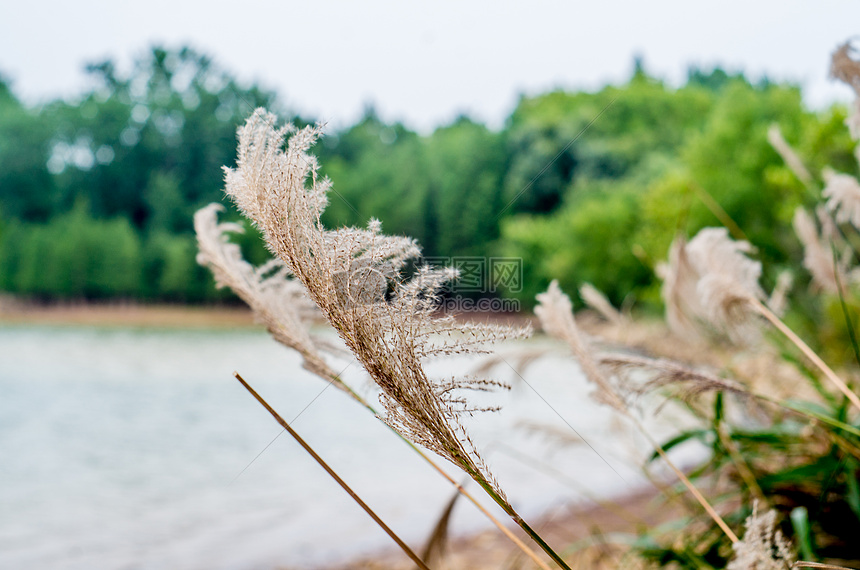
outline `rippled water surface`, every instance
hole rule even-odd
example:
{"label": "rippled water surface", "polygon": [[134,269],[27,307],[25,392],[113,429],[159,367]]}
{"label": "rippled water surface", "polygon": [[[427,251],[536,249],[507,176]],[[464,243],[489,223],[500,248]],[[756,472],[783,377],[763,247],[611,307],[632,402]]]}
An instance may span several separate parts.
{"label": "rippled water surface", "polygon": [[[286,433],[280,438],[278,425],[231,377],[238,370],[311,444],[402,537],[419,548],[451,494],[450,486],[364,409],[300,368],[297,358],[259,331],[215,332],[22,327],[0,327],[0,568],[91,569],[268,569],[278,567],[308,568],[390,545],[389,540]],[[593,404],[586,396],[589,390],[571,362],[559,356],[539,360],[521,379],[505,363],[494,375],[513,384],[512,390],[488,400],[504,406],[503,413],[482,415],[468,423],[474,437],[513,503],[526,515],[534,516],[557,504],[584,500],[583,491],[606,495],[630,487],[638,479],[629,452],[636,444],[617,430],[609,412]],[[534,423],[552,424],[563,439],[579,431],[606,461],[587,445],[555,446],[560,439],[534,433]],[[465,502],[456,509],[453,532],[473,530],[487,525]],[[467,372],[476,361],[460,359],[433,364],[432,370],[439,375]],[[347,380],[375,399],[357,366],[335,361]],[[513,345],[510,350],[532,349],[533,344]]]}

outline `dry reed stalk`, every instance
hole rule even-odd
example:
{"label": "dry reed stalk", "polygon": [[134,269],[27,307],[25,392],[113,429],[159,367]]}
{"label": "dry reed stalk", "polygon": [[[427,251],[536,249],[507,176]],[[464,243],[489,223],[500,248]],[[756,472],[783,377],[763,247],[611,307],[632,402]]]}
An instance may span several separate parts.
{"label": "dry reed stalk", "polygon": [[759,301],[755,299],[749,299],[750,305],[794,344],[848,399],[860,411],[860,399],[834,371],[801,339],[771,311]]}
{"label": "dry reed stalk", "polygon": [[585,283],[579,289],[580,295],[585,303],[601,315],[610,322],[616,325],[622,326],[626,324],[628,320],[620,311],[616,309],[602,292],[589,283]]}
{"label": "dry reed stalk", "polygon": [[821,563],[814,562],[808,561],[799,561],[792,564],[791,568],[816,568],[820,569],[843,570],[856,570],[850,568]]}
{"label": "dry reed stalk", "polygon": [[835,214],[836,223],[850,223],[856,228],[860,228],[860,184],[856,178],[846,174],[838,173],[828,168],[823,173],[826,184],[821,194],[827,199],[826,206],[829,211]]}
{"label": "dry reed stalk", "polygon": [[664,449],[652,438],[638,419],[631,415],[634,422],[655,450],[661,457],[711,518],[733,543],[737,543],[739,539],[723,519],[710,504],[693,483],[689,479],[674,463],[668,456]]}
{"label": "dry reed stalk", "polygon": [[[822,223],[822,232],[818,229],[812,216],[805,210],[799,207],[795,211],[792,223],[796,234],[804,247],[804,257],[803,264],[812,276],[814,286],[829,293],[838,294],[841,287],[843,294],[847,292],[847,284],[849,280],[846,266],[841,263],[834,263],[830,248],[825,245],[827,238],[821,234],[828,231],[826,223]],[[829,221],[826,212],[819,208],[817,212],[819,219],[823,222]]]}
{"label": "dry reed stalk", "polygon": [[599,363],[592,355],[592,351],[583,339],[576,326],[570,299],[559,288],[557,281],[553,281],[547,291],[537,296],[538,304],[534,311],[539,318],[544,329],[547,333],[568,343],[588,379],[597,386],[596,398],[603,403],[608,404],[630,420],[642,434],[708,514],[732,542],[738,542],[737,536],[684,473],[676,466],[663,449],[651,436],[639,419],[632,413],[624,400],[613,385]]}
{"label": "dry reed stalk", "polygon": [[238,373],[234,371],[234,376],[246,389],[273,417],[305,450],[350,496],[395,542],[420,569],[430,570],[421,559],[413,552],[409,546],[396,535],[376,514],[301,437]]}
{"label": "dry reed stalk", "polygon": [[702,202],[711,212],[730,232],[737,240],[746,241],[747,239],[746,235],[740,227],[707,191],[697,183],[693,182],[689,185],[694,191]]}
{"label": "dry reed stalk", "polygon": [[[420,257],[418,245],[410,238],[385,236],[378,221],[371,219],[366,230],[347,228],[331,231],[323,227],[319,219],[326,205],[330,181],[317,179],[317,160],[307,152],[321,134],[320,127],[307,127],[298,131],[290,125],[274,129],[277,117],[259,108],[239,130],[237,169],[226,168],[226,190],[242,212],[261,229],[268,244],[303,285],[324,316],[381,390],[380,399],[385,411],[383,421],[410,440],[429,449],[463,469],[561,568],[569,568],[564,561],[515,511],[481,457],[458,417],[495,408],[474,408],[456,391],[506,387],[497,381],[466,377],[437,381],[428,377],[421,363],[427,358],[440,355],[485,352],[485,344],[498,340],[524,336],[531,331],[479,324],[454,322],[453,317],[434,319],[440,286],[456,277],[455,271],[421,268],[408,283],[401,280],[401,271],[409,259]],[[282,149],[290,133],[286,151]]]}
{"label": "dry reed stalk", "polygon": [[850,42],[846,42],[837,49],[832,56],[830,73],[832,77],[842,81],[854,89],[857,96],[853,104],[851,114],[846,118],[845,122],[849,129],[850,134],[856,140],[860,139],[860,61],[851,56],[857,51],[851,46]]}
{"label": "dry reed stalk", "polygon": [[[305,368],[348,394],[362,406],[378,417],[378,411],[342,380],[327,364],[322,356],[321,351],[334,352],[333,348],[321,338],[310,333],[310,318],[319,314],[314,304],[308,299],[303,286],[295,280],[280,260],[273,260],[260,267],[254,267],[243,258],[239,246],[229,241],[229,234],[242,232],[242,227],[236,224],[218,222],[218,214],[224,208],[215,202],[197,211],[193,219],[199,247],[198,262],[211,270],[218,286],[228,287],[252,308],[256,318],[263,323],[276,341],[298,352],[302,357]],[[440,466],[400,433],[388,426],[390,430],[406,443],[464,496],[508,538],[542,569],[550,570],[540,557],[479,503],[475,497],[446,473]]]}
{"label": "dry reed stalk", "polygon": [[706,319],[735,338],[750,338],[751,316],[756,314],[766,319],[785,336],[860,410],[860,399],[835,372],[762,302],[764,295],[758,284],[761,268],[761,264],[746,257],[751,248],[747,242],[732,242],[723,228],[704,228],[685,248],[689,261],[686,267],[677,266],[668,271],[668,275],[690,270],[688,290],[695,290],[699,300],[697,317]]}

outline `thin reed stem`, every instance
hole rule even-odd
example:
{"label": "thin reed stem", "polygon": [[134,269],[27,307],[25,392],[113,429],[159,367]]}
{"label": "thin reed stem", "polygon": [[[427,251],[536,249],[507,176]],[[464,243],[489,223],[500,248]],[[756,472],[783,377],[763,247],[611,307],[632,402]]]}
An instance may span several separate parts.
{"label": "thin reed stem", "polygon": [[494,488],[478,474],[472,471],[468,466],[467,462],[463,462],[460,467],[469,474],[502,509],[510,516],[512,520],[546,552],[551,558],[555,562],[564,570],[572,570],[568,564],[550,547],[536,531],[532,529],[525,520],[521,517],[507,500],[498,494]]}
{"label": "thin reed stem", "polygon": [[749,241],[747,237],[740,227],[707,191],[697,183],[691,183],[690,186],[694,191],[703,203],[711,212],[731,233],[737,240]]}
{"label": "thin reed stem", "polygon": [[[549,566],[530,548],[485,508],[463,487],[417,446],[391,427],[385,424],[388,429],[402,440],[450,483],[460,494],[466,498],[485,516],[510,540],[542,570],[550,570]],[[377,417],[378,413],[373,406],[346,384],[336,377],[336,381],[340,383],[354,399]]]}
{"label": "thin reed stem", "polygon": [[375,513],[336,473],[298,434],[241,376],[238,372],[234,372],[234,376],[248,391],[275,419],[317,462],[350,496],[353,500],[361,506],[368,514],[422,570],[430,570],[422,560],[412,551],[410,547],[397,536]]}
{"label": "thin reed stem", "polygon": [[636,425],[639,430],[648,440],[654,449],[662,458],[719,527],[733,543],[737,543],[739,539],[719,514],[715,510],[707,500],[689,479],[674,463],[668,456],[665,451],[650,435],[638,419],[631,414],[629,416]]}
{"label": "thin reed stem", "polygon": [[821,563],[806,561],[799,561],[792,564],[791,568],[816,568],[821,569],[844,570],[855,570],[850,568],[839,566]]}
{"label": "thin reed stem", "polygon": [[772,312],[762,303],[756,299],[751,298],[749,302],[759,313],[769,321],[784,335],[817,367],[821,370],[824,374],[849,400],[860,411],[860,399],[846,384],[815,352]]}

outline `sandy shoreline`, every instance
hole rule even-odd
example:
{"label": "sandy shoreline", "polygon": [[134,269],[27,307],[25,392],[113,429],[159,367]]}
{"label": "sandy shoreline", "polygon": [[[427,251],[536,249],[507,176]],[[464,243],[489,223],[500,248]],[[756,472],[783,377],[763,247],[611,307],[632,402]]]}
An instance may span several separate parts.
{"label": "sandy shoreline", "polygon": [[219,328],[256,327],[252,312],[247,307],[169,305],[165,304],[149,305],[133,303],[117,303],[93,304],[89,303],[39,304],[23,302],[7,298],[0,298],[0,324],[25,325],[121,327],[188,328]]}
{"label": "sandy shoreline", "polygon": [[[99,303],[75,302],[41,304],[0,296],[0,324],[27,325],[121,327],[186,328],[214,328],[259,327],[250,309],[245,306],[230,306],[166,304],[145,304],[134,302],[121,302]],[[534,320],[527,314],[465,313],[457,317],[464,320],[487,321],[503,324],[522,325]]]}
{"label": "sandy shoreline", "polygon": [[[665,504],[665,499],[653,490],[645,490],[638,493],[600,504],[564,505],[531,523],[543,538],[576,567],[594,570],[625,567],[623,559],[626,548],[618,545],[620,539],[632,540],[643,526],[653,527],[677,513],[677,509]],[[496,529],[489,529],[474,535],[450,538],[443,560],[436,558],[430,567],[448,570],[532,569],[538,567]],[[394,547],[370,556],[356,559],[340,565],[328,566],[317,570],[413,570],[415,566],[402,551]],[[549,560],[517,527],[509,525],[523,541],[540,553],[542,559]],[[412,545],[420,555],[425,545]],[[470,508],[465,503],[457,508]],[[280,570],[299,570],[288,567]]]}

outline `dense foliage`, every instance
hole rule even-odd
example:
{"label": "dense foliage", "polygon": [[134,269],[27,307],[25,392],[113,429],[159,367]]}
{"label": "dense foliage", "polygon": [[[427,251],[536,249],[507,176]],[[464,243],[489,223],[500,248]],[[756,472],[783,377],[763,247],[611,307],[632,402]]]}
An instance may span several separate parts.
{"label": "dense foliage", "polygon": [[[524,258],[524,290],[507,294],[520,297],[527,307],[553,277],[569,290],[589,280],[619,303],[625,298],[656,302],[654,268],[678,228],[690,233],[718,222],[712,201],[760,247],[768,279],[798,252],[796,241],[774,228],[785,227],[795,206],[814,199],[789,173],[765,139],[768,125],[777,122],[814,168],[851,164],[851,145],[839,107],[819,114],[805,110],[797,86],[764,82],[754,85],[739,75],[693,69],[685,86],[672,88],[646,74],[639,65],[628,83],[591,93],[557,91],[521,99],[502,130],[496,132],[464,116],[424,136],[380,119],[371,108],[357,124],[329,134],[315,150],[336,191],[323,221],[330,226],[364,225],[371,216],[380,218],[387,233],[415,236],[429,256],[516,256]],[[87,67],[93,86],[75,101],[53,101],[33,108],[18,101],[8,83],[0,80],[0,290],[43,299],[116,298],[202,302],[226,298],[195,265],[191,218],[197,207],[223,198],[222,165],[234,163],[236,126],[260,104],[287,116],[272,92],[240,84],[203,55],[189,49],[169,50],[154,48],[124,76],[110,60]],[[249,259],[258,263],[267,255],[253,229],[241,241]],[[293,117],[300,125],[313,119]]]}

